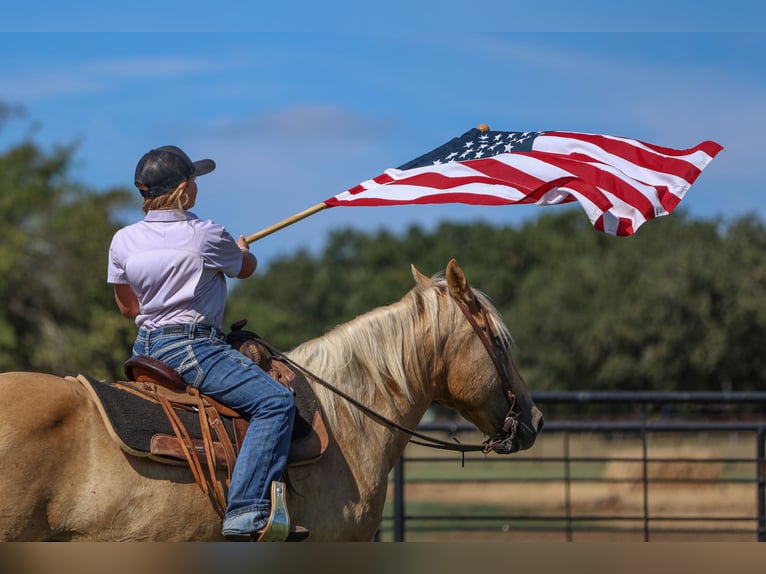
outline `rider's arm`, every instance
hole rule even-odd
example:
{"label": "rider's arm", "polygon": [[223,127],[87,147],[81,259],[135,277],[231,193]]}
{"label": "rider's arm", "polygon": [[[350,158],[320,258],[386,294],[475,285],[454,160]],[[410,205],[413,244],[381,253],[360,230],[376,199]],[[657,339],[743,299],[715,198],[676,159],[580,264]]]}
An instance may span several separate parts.
{"label": "rider's arm", "polygon": [[125,317],[133,319],[139,314],[140,310],[138,299],[129,285],[125,284],[115,284],[114,290],[116,303],[120,311]]}

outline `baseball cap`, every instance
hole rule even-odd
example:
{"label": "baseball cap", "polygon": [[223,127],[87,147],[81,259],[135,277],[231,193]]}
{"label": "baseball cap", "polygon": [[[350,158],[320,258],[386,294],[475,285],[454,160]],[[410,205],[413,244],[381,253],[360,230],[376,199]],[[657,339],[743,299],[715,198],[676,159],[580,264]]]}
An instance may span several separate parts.
{"label": "baseball cap", "polygon": [[183,182],[191,178],[207,174],[213,171],[216,166],[214,160],[208,159],[193,161],[178,146],[168,145],[151,150],[142,156],[137,165],[135,172],[135,184],[144,198],[154,198],[172,192]]}

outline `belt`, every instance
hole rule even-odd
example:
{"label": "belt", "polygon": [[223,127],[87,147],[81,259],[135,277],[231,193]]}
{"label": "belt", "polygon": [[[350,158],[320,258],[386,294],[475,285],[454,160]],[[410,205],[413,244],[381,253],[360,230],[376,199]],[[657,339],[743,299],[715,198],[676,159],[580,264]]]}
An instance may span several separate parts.
{"label": "belt", "polygon": [[224,334],[218,329],[214,327],[206,325],[193,323],[181,324],[169,325],[155,329],[148,330],[149,335],[187,336],[191,338],[195,336],[208,336],[212,335],[218,338],[224,339]]}

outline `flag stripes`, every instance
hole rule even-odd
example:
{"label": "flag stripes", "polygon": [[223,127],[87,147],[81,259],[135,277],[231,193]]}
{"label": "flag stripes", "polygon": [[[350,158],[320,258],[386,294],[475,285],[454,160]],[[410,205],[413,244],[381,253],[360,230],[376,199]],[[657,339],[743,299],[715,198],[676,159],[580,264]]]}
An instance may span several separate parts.
{"label": "flag stripes", "polygon": [[474,129],[399,168],[393,168],[342,193],[325,200],[326,206],[375,206],[412,204],[459,203],[490,206],[520,204],[553,205],[578,201],[595,227],[612,235],[631,235],[647,220],[670,213],[679,203],[691,185],[723,147],[709,140],[686,150],[673,149],[622,137],[572,132],[484,132]]}

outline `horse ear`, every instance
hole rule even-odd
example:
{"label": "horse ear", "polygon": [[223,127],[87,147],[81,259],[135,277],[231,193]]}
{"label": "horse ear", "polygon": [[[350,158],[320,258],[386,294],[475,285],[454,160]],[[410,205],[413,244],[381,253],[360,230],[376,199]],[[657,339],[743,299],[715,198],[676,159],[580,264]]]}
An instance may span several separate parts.
{"label": "horse ear", "polygon": [[446,268],[446,277],[449,289],[452,295],[457,299],[466,302],[467,304],[472,302],[473,298],[468,281],[462,269],[457,263],[455,259],[451,259]]}
{"label": "horse ear", "polygon": [[414,264],[411,264],[411,269],[413,277],[417,285],[421,287],[421,288],[425,288],[431,283],[431,279],[427,276],[423,274],[416,268]]}

